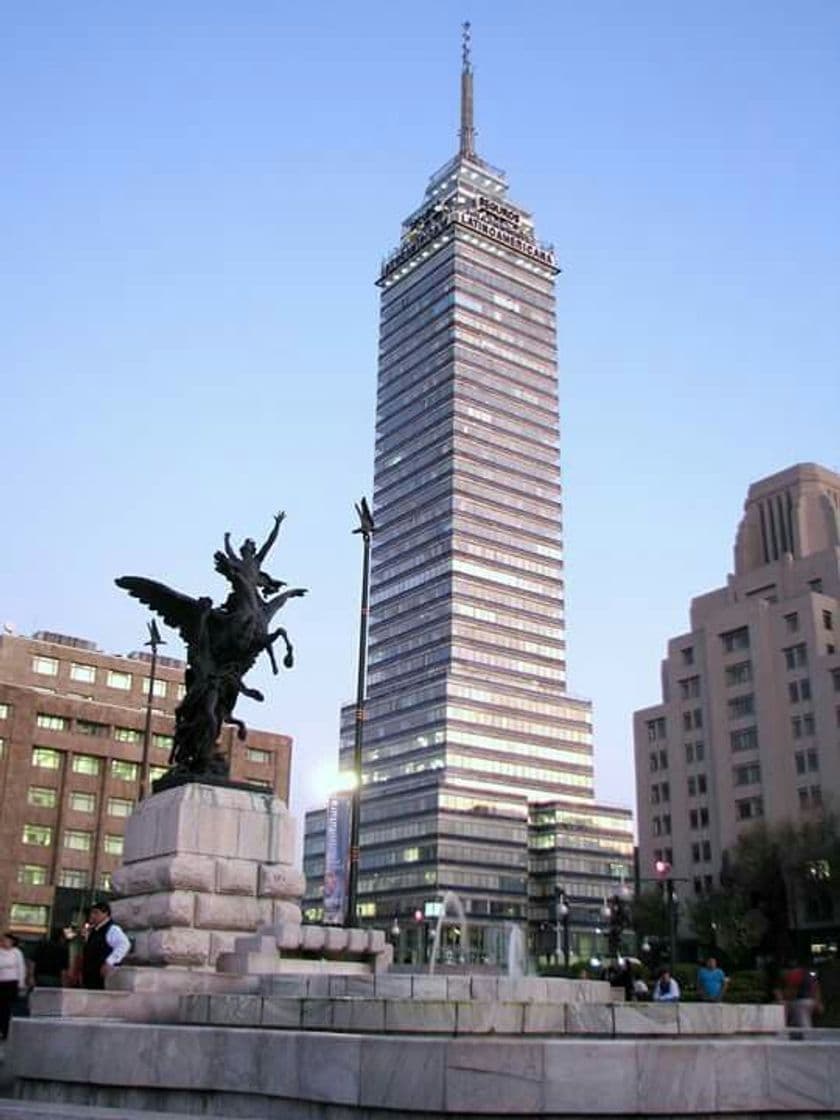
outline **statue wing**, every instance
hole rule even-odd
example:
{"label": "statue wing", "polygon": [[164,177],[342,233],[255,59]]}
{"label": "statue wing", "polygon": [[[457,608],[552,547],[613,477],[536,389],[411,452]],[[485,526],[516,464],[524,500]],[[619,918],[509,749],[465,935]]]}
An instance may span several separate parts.
{"label": "statue wing", "polygon": [[185,642],[189,644],[197,633],[199,621],[203,613],[203,606],[198,600],[176,591],[157,581],[143,577],[123,576],[115,580],[116,584],[160,616],[167,625],[179,631]]}

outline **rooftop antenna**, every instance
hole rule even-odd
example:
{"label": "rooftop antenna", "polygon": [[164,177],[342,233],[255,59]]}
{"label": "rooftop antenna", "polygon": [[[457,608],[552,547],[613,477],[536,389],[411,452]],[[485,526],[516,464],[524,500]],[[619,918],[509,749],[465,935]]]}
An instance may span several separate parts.
{"label": "rooftop antenna", "polygon": [[460,157],[476,159],[475,144],[473,81],[473,74],[470,55],[471,45],[471,25],[469,21],[465,21],[462,26],[461,114],[460,141]]}

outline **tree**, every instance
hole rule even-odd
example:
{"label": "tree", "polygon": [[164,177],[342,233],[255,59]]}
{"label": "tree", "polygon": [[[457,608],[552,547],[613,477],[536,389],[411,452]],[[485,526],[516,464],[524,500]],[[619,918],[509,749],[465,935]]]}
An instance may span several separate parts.
{"label": "tree", "polygon": [[832,813],[826,812],[817,820],[797,824],[787,823],[769,826],[762,822],[742,834],[735,846],[724,854],[720,878],[722,891],[694,900],[689,906],[690,920],[699,939],[711,948],[719,946],[739,960],[760,953],[780,963],[796,953],[797,932],[801,916],[822,916],[830,920],[840,901],[840,825]]}

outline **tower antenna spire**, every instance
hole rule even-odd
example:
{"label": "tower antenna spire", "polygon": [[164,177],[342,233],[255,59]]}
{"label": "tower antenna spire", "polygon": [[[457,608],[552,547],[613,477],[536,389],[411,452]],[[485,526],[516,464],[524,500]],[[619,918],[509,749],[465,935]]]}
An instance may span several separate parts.
{"label": "tower antenna spire", "polygon": [[461,82],[461,102],[460,153],[461,157],[476,158],[475,141],[473,87],[473,74],[470,55],[471,45],[471,25],[469,21],[465,21],[462,26],[462,59]]}

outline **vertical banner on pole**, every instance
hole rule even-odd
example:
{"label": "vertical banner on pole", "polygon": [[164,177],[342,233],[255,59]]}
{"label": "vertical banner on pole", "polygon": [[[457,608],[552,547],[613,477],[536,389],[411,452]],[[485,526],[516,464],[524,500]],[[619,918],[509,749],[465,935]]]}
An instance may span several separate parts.
{"label": "vertical banner on pole", "polygon": [[325,849],[325,863],[323,897],[324,901],[324,924],[344,925],[346,912],[349,863],[349,851],[351,796],[350,792],[341,792],[330,796],[327,806]]}

